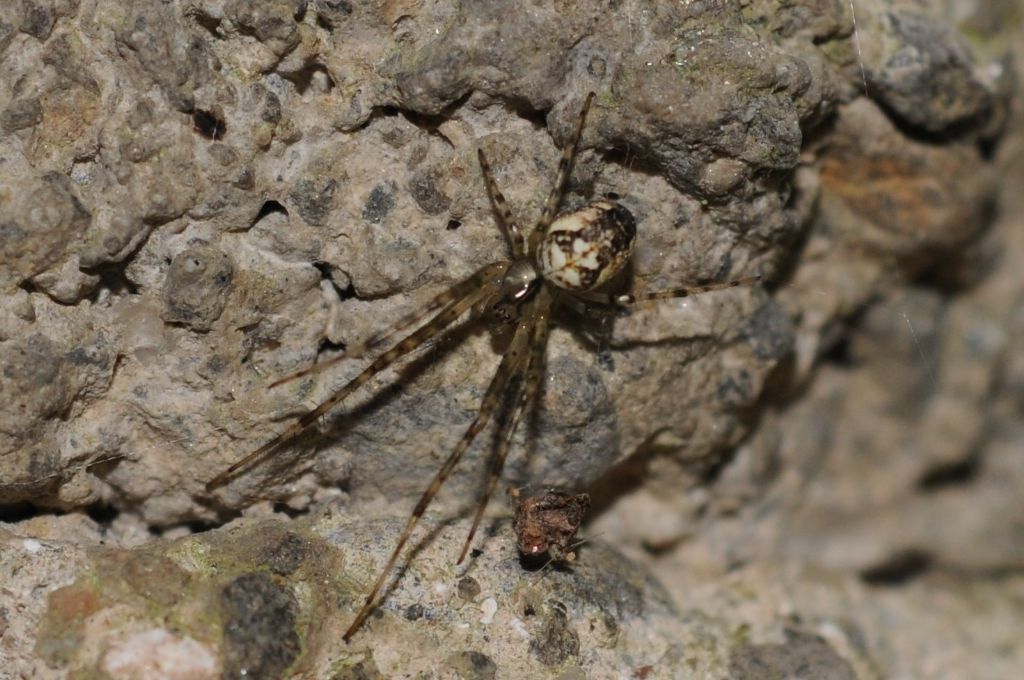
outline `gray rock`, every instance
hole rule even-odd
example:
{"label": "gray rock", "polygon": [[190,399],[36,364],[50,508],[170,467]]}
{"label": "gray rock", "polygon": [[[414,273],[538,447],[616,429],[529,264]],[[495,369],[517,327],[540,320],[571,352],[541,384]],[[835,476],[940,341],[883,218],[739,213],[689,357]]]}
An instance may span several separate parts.
{"label": "gray rock", "polygon": [[176,255],[169,267],[163,293],[165,304],[164,319],[169,322],[182,323],[197,331],[208,331],[220,316],[227,301],[234,270],[232,262],[226,254],[210,246],[197,244]]}
{"label": "gray rock", "polygon": [[0,115],[0,128],[9,133],[38,124],[42,119],[42,109],[37,98],[30,98],[14,102],[5,109]]}
{"label": "gray rock", "polygon": [[[143,3],[114,9],[106,0],[32,0],[0,18],[0,503],[21,528],[67,540],[84,526],[46,511],[114,513],[128,534],[93,521],[88,535],[174,537],[248,513],[306,514],[345,501],[347,539],[364,546],[375,561],[335,563],[342,537],[319,543],[303,531],[251,537],[219,581],[190,540],[154,539],[150,552],[177,545],[164,589],[209,585],[190,602],[212,603],[232,579],[243,579],[227,608],[260,638],[239,641],[230,664],[316,677],[387,677],[400,668],[407,633],[447,636],[430,668],[470,677],[508,674],[507,654],[460,628],[517,587],[516,564],[444,578],[458,596],[442,603],[416,580],[420,556],[366,632],[365,648],[331,664],[338,628],[308,639],[304,617],[331,619],[358,600],[386,553],[400,522],[473,418],[507,340],[483,312],[379,375],[277,453],[213,492],[205,484],[226,467],[271,439],[365,368],[373,352],[268,390],[274,381],[353,347],[507,252],[476,159],[484,151],[516,221],[528,229],[539,215],[584,98],[596,93],[562,207],[570,210],[602,195],[620,201],[637,217],[637,249],[618,290],[657,290],[761,274],[764,285],[637,307],[606,325],[566,308],[555,311],[537,410],[516,433],[502,482],[586,487],[596,501],[595,533],[654,568],[686,612],[647,606],[653,596],[596,546],[571,573],[542,573],[533,615],[509,617],[501,635],[537,673],[569,679],[609,665],[636,678],[693,666],[723,678],[734,662],[786,672],[808,654],[839,672],[921,675],[923,655],[947,651],[950,677],[995,658],[927,614],[928,576],[965,573],[982,584],[950,590],[950,612],[998,588],[985,579],[1019,569],[1019,467],[1010,453],[1022,402],[1019,203],[1013,153],[1020,136],[1015,78],[1016,5],[928,2],[803,0],[790,2],[537,5],[519,14],[502,2],[378,4],[325,1]],[[97,593],[55,567],[53,614],[4,614],[19,645],[18,673],[35,674],[29,630],[43,620],[44,659],[71,673],[125,676],[141,650],[180,653],[199,669],[225,668],[224,646],[197,626],[124,629],[94,648],[104,622]],[[430,513],[453,518],[476,504],[493,442],[485,431],[450,476]],[[798,591],[824,570],[823,603],[777,601],[773,583]],[[329,573],[347,574],[315,607],[301,586]],[[999,621],[1011,604],[964,630],[1022,637]],[[280,615],[297,634],[272,640],[264,619]],[[792,622],[779,611],[803,617],[807,644],[784,637]],[[143,559],[123,581],[132,584],[164,562]],[[750,601],[729,589],[733,574],[749,575]],[[761,560],[795,561],[784,580]]]}

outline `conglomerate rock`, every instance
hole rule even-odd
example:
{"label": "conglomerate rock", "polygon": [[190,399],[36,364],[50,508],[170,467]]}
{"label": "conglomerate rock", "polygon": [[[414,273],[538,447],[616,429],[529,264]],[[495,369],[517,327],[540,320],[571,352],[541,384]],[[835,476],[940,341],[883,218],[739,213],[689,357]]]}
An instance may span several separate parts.
{"label": "conglomerate rock", "polygon": [[[131,550],[96,550],[3,532],[0,562],[7,570],[35,566],[17,586],[27,605],[18,620],[36,627],[35,637],[20,631],[19,641],[34,640],[34,656],[14,647],[20,658],[4,670],[42,678],[97,670],[115,678],[144,677],[202,678],[279,677],[284,671],[326,678],[389,678],[434,673],[441,677],[612,677],[646,672],[649,677],[675,677],[686,669],[719,674],[751,650],[733,640],[729,626],[695,611],[679,613],[648,574],[607,546],[595,543],[580,549],[587,560],[569,569],[544,568],[525,571],[517,558],[507,518],[499,523],[500,534],[482,543],[480,552],[461,568],[454,567],[449,547],[465,533],[469,522],[424,530],[422,550],[377,616],[347,645],[339,640],[378,565],[373,556],[395,538],[401,523],[341,518],[329,510],[312,521],[251,520],[238,522],[228,530],[151,543]],[[849,667],[825,642],[819,650],[791,653],[791,658],[814,658],[838,670]],[[47,582],[48,598],[32,598],[19,589],[36,587]],[[98,538],[94,528],[78,526],[79,539]]]}
{"label": "conglomerate rock", "polygon": [[[0,593],[0,635],[24,668],[59,677],[76,669],[128,678],[188,657],[198,678],[256,667],[263,676],[389,677],[412,658],[406,641],[444,653],[438,677],[519,677],[509,660],[528,653],[537,673],[566,678],[630,672],[636,677],[766,677],[815,667],[817,677],[980,677],[971,637],[992,633],[993,678],[1024,655],[1013,638],[1014,598],[989,606],[963,637],[930,620],[927,574],[967,579],[947,588],[950,615],[969,616],[973,598],[998,599],[998,575],[1016,593],[1024,548],[1018,499],[1024,478],[1014,442],[1024,404],[1024,288],[1015,263],[1024,253],[1020,216],[1020,104],[1016,92],[1018,3],[809,0],[729,2],[355,2],[310,0],[113,3],[102,0],[23,0],[0,15],[0,503],[14,525],[4,539],[12,585]],[[336,639],[402,519],[474,415],[504,345],[484,314],[373,381],[308,433],[215,492],[205,484],[362,370],[366,358],[352,357],[331,370],[267,390],[274,380],[351,347],[506,252],[476,159],[482,148],[517,219],[529,225],[539,214],[580,105],[595,94],[563,206],[570,209],[602,195],[620,200],[637,218],[639,243],[621,289],[655,290],[761,274],[765,284],[644,306],[606,326],[564,309],[557,314],[536,414],[517,436],[504,480],[587,488],[595,500],[594,533],[655,570],[676,605],[652,591],[657,613],[616,611],[604,618],[632,640],[606,654],[583,611],[629,590],[622,583],[599,588],[586,575],[634,568],[597,545],[569,572],[524,576],[511,558],[485,552],[492,592],[510,593],[523,578],[566,589],[538,620],[501,632],[524,648],[469,639],[458,616],[433,608],[458,578],[449,564],[433,574],[434,596],[410,579],[428,555],[417,553],[382,608],[399,633],[373,619],[352,648]],[[272,532],[223,530],[196,539],[182,536],[243,514],[308,514],[326,509],[345,515],[344,537],[307,523],[327,544],[299,559],[308,573],[296,580],[290,556],[257,553]],[[432,511],[451,518],[477,500],[491,441],[485,434],[451,477]],[[237,539],[237,554],[219,577],[174,550]],[[336,571],[339,551],[349,539],[363,546],[356,576]],[[309,585],[312,571],[330,573],[331,597]],[[323,615],[332,622],[312,640],[307,617]],[[906,577],[914,589],[871,598]],[[194,588],[181,603],[152,594]],[[24,599],[45,585],[48,607]],[[114,543],[85,550],[66,539]]]}

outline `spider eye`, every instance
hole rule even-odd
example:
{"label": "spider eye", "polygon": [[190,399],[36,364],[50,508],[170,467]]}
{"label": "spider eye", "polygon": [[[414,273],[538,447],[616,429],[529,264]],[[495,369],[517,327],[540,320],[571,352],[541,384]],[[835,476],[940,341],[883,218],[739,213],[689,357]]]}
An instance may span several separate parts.
{"label": "spider eye", "polygon": [[548,228],[537,252],[538,267],[543,277],[555,285],[566,290],[587,291],[601,286],[623,269],[633,251],[636,230],[634,218],[627,208],[614,201],[601,200],[591,203],[580,210],[557,217]]}

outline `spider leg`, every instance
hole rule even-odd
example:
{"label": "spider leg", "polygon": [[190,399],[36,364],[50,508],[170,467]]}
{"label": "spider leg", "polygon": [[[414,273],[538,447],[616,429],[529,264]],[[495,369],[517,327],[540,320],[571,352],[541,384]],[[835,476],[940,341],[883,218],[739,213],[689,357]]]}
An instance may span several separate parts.
{"label": "spider leg", "polygon": [[[514,337],[486,391],[475,418],[433,478],[412,512],[395,547],[357,615],[343,636],[344,641],[348,641],[373,610],[378,594],[391,572],[411,534],[433,499],[476,437],[488,424],[511,378],[518,373],[527,356],[522,342],[516,342]],[[521,336],[517,329],[516,337]]]}
{"label": "spider leg", "polygon": [[713,291],[753,285],[761,281],[763,276],[757,275],[727,282],[709,284],[636,294],[616,294],[585,292],[573,293],[583,304],[595,310],[606,309],[608,313],[614,313],[618,309],[647,301],[689,297]]}
{"label": "spider leg", "polygon": [[516,400],[512,411],[502,426],[499,436],[499,448],[493,460],[490,473],[485,490],[479,502],[472,526],[456,563],[461,564],[466,556],[492,494],[500,478],[515,433],[524,410],[532,403],[540,385],[543,368],[543,357],[548,335],[551,300],[545,287],[538,294],[524,324],[520,326],[520,332],[529,333],[529,352],[523,368],[526,383],[519,388],[513,398]]}
{"label": "spider leg", "polygon": [[499,262],[484,267],[467,280],[457,285],[463,292],[462,297],[453,300],[424,325],[380,355],[363,371],[314,409],[307,413],[276,437],[235,463],[218,475],[206,485],[208,491],[224,485],[240,471],[264,460],[279,446],[295,437],[380,372],[430,339],[442,333],[464,313],[480,301],[494,292],[499,284],[499,278],[508,267],[508,262]]}
{"label": "spider leg", "polygon": [[554,184],[545,202],[542,214],[538,222],[529,236],[530,251],[533,252],[543,237],[544,231],[552,222],[561,201],[582,132],[587,114],[595,95],[591,91],[587,96],[582,107],[570,140],[563,150]]}
{"label": "spider leg", "polygon": [[557,302],[565,305],[580,315],[601,321],[606,321],[615,316],[622,315],[625,309],[607,301],[584,299],[580,292],[560,292],[557,297]]}
{"label": "spider leg", "polygon": [[478,158],[490,199],[499,216],[500,220],[514,258],[520,258],[526,256],[526,239],[519,226],[515,221],[507,202],[493,176],[491,168],[482,149],[478,149]]}
{"label": "spider leg", "polygon": [[272,389],[280,385],[305,376],[319,373],[349,358],[356,358],[379,347],[398,333],[420,323],[429,315],[467,294],[476,287],[479,287],[488,267],[485,267],[472,275],[431,299],[424,305],[406,314],[389,327],[364,339],[361,343],[346,349],[336,356],[287,375],[272,382],[267,389]]}

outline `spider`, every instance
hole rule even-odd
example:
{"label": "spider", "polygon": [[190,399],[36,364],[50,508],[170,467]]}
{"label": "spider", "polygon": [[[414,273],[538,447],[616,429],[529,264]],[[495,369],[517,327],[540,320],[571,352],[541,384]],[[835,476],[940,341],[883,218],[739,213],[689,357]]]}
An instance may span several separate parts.
{"label": "spider", "polygon": [[588,93],[559,163],[556,178],[536,224],[528,233],[516,222],[496,182],[483,151],[478,149],[478,158],[489,197],[510,250],[510,259],[489,263],[385,329],[345,353],[275,381],[270,387],[326,369],[342,360],[378,348],[403,331],[417,328],[375,358],[361,373],[279,435],[229,467],[207,484],[208,491],[225,484],[241,470],[258,464],[393,363],[446,332],[461,317],[472,309],[487,309],[499,323],[510,327],[511,337],[475,417],[426,488],[407,521],[399,539],[343,639],[348,642],[376,606],[377,597],[423,514],[473,441],[487,425],[505,398],[510,410],[499,424],[490,473],[457,564],[464,560],[499,479],[515,433],[524,412],[534,401],[541,383],[543,361],[553,309],[565,306],[590,316],[609,317],[638,302],[674,298],[756,283],[760,275],[735,281],[637,294],[611,294],[599,290],[625,268],[633,251],[636,231],[635,219],[628,209],[613,199],[596,200],[575,211],[557,214],[588,112],[595,94]]}

